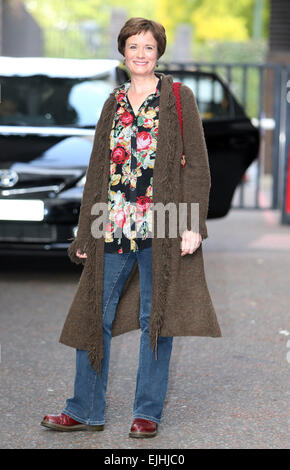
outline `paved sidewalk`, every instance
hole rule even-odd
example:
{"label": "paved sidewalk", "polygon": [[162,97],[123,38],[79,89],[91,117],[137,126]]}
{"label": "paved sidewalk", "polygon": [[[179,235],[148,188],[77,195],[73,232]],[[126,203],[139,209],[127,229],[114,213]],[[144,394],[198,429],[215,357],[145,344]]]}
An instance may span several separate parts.
{"label": "paved sidewalk", "polygon": [[279,213],[275,211],[247,211],[233,210],[227,218],[208,221],[209,238],[204,242],[204,256],[207,280],[223,333],[223,338],[174,338],[170,382],[163,420],[156,438],[135,440],[127,437],[131,421],[137,366],[139,332],[133,332],[113,339],[107,402],[107,423],[104,431],[99,433],[57,433],[39,426],[44,413],[59,413],[65,403],[65,399],[72,395],[75,351],[58,343],[59,334],[79,278],[79,271],[67,262],[51,260],[13,262],[6,267],[1,262],[0,275],[1,303],[0,307],[2,360],[0,366],[1,448],[47,448],[160,449],[173,448],[184,449],[207,448],[289,448],[290,360],[290,322],[289,318],[290,300],[290,227],[279,226]]}

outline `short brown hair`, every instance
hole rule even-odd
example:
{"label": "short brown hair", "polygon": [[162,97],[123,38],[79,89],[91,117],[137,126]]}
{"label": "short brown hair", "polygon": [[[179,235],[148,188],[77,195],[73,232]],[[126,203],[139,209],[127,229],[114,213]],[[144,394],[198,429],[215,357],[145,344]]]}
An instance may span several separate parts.
{"label": "short brown hair", "polygon": [[133,17],[126,21],[123,27],[122,27],[118,36],[118,50],[124,57],[125,45],[127,39],[132,36],[140,33],[143,31],[145,32],[150,31],[157,42],[158,54],[158,59],[164,54],[166,46],[166,37],[165,28],[159,23],[154,21],[139,17]]}

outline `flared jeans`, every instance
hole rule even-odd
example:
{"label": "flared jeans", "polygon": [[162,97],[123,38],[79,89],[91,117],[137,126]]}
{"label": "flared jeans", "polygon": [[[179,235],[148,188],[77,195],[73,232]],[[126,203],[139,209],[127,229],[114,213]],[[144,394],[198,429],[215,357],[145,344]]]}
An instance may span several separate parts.
{"label": "flared jeans", "polygon": [[86,350],[76,350],[76,370],[74,386],[74,397],[66,400],[66,405],[62,412],[79,422],[90,425],[100,425],[105,423],[106,394],[109,368],[112,324],[115,317],[116,310],[123,287],[137,259],[140,279],[140,323],[141,333],[140,340],[139,361],[133,410],[133,418],[141,418],[160,423],[163,408],[168,386],[169,366],[173,341],[173,337],[159,337],[157,347],[158,352],[157,358],[150,345],[149,330],[152,299],[152,247],[140,251],[120,254],[110,253],[104,253],[103,319],[104,356],[101,365],[101,373],[99,374],[91,367]]}

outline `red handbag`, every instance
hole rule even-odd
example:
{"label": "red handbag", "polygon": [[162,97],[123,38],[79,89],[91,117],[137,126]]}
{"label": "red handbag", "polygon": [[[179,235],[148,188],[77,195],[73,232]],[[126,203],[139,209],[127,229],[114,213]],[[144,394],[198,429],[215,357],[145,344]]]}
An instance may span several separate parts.
{"label": "red handbag", "polygon": [[[180,126],[182,138],[183,141],[183,119],[181,101],[180,96],[180,92],[179,87],[180,89],[181,82],[174,82],[173,85],[173,91],[175,95],[176,101],[176,107],[178,115]],[[186,160],[184,150],[184,143],[183,145],[183,151],[181,159],[181,163],[182,169],[184,169],[186,165]]]}

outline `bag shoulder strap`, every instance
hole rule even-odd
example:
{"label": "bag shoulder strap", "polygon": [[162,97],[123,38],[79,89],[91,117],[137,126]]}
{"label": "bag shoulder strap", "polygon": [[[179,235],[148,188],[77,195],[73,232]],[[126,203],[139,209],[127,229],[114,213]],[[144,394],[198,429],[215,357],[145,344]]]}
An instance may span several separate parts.
{"label": "bag shoulder strap", "polygon": [[[183,142],[183,121],[182,108],[180,94],[180,90],[181,82],[173,82],[172,88],[175,95],[176,101],[176,107],[180,125],[182,140]],[[181,164],[183,170],[186,164],[186,163],[184,151],[184,145],[183,148],[183,152],[181,160]]]}
{"label": "bag shoulder strap", "polygon": [[179,119],[180,126],[181,130],[181,134],[183,138],[183,122],[182,109],[180,95],[180,90],[179,90],[181,83],[179,82],[174,82],[173,85],[173,91],[175,95],[176,101],[176,107]]}

